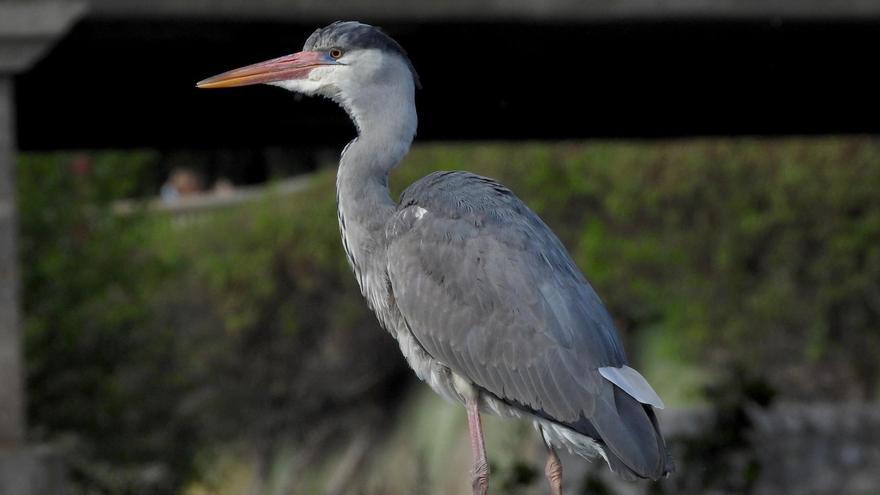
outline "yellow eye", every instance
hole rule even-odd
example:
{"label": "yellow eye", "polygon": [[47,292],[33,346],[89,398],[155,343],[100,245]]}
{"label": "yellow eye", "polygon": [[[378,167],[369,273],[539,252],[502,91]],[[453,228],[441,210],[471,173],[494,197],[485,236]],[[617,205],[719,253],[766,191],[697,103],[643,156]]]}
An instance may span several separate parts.
{"label": "yellow eye", "polygon": [[329,51],[329,55],[334,59],[339,59],[343,54],[342,50],[337,48],[334,48]]}

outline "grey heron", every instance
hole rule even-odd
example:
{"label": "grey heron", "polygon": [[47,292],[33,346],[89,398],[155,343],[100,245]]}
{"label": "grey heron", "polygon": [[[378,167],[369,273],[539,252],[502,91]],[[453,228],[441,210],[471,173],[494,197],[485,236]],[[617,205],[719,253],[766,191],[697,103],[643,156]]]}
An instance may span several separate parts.
{"label": "grey heron", "polygon": [[380,29],[357,22],[336,22],[311,34],[301,52],[232,70],[197,83],[204,89],[265,83],[299,93],[326,97],[341,105],[356,125],[357,135],[342,151],[337,176],[337,211],[344,249],[362,292],[383,327],[395,337],[408,364],[437,394],[466,408],[474,462],[472,481],[474,494],[487,494],[489,473],[479,414],[488,413],[532,421],[549,451],[544,471],[554,495],[562,491],[562,467],[555,449],[564,448],[587,459],[602,456],[612,470],[627,479],[659,479],[673,469],[653,408],[663,408],[662,401],[643,377],[628,362],[617,331],[603,303],[549,227],[507,188],[492,179],[461,171],[432,173],[409,186],[396,203],[389,196],[388,175],[407,153],[416,133],[417,119],[414,97],[419,78],[404,49]]}

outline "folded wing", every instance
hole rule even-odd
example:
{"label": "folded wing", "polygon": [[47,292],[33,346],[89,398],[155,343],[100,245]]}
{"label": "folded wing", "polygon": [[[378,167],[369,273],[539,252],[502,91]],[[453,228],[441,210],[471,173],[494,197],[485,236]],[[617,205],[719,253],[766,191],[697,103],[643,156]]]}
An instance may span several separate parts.
{"label": "folded wing", "polygon": [[398,212],[388,226],[388,273],[395,301],[416,340],[436,359],[497,397],[576,428],[579,423],[587,433],[597,432],[610,450],[642,477],[658,477],[665,467],[665,448],[649,407],[642,404],[663,407],[660,400],[642,376],[628,366],[617,332],[600,299],[571,260],[561,243],[544,223],[507,189],[492,180],[467,173],[435,173],[414,184],[403,194]]}

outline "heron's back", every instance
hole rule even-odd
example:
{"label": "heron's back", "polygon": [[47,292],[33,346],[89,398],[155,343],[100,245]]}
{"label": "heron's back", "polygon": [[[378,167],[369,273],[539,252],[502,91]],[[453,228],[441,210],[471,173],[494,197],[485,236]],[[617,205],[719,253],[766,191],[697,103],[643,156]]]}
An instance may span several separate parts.
{"label": "heron's back", "polygon": [[[404,323],[425,353],[495,398],[526,413],[548,420],[574,434],[592,438],[607,450],[611,466],[624,474],[656,479],[667,472],[666,449],[650,404],[656,395],[644,379],[628,366],[620,339],[604,305],[551,230],[509,190],[493,180],[464,172],[441,172],[422,178],[403,193],[398,209],[386,227],[388,273],[395,303]],[[619,370],[605,377],[600,370]]]}

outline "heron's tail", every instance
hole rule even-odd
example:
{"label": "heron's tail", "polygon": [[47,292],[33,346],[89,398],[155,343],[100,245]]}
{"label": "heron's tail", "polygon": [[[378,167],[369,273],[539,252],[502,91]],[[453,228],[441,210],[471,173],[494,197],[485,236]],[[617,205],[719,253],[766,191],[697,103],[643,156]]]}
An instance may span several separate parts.
{"label": "heron's tail", "polygon": [[672,472],[674,467],[658,425],[652,406],[640,403],[617,386],[612,384],[613,392],[613,400],[597,400],[597,412],[590,420],[605,446],[609,465],[613,471],[626,479],[643,478],[657,480]]}

